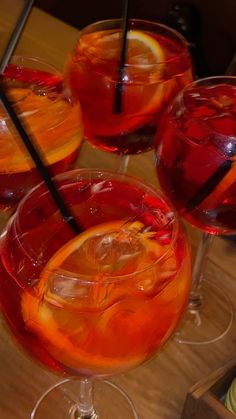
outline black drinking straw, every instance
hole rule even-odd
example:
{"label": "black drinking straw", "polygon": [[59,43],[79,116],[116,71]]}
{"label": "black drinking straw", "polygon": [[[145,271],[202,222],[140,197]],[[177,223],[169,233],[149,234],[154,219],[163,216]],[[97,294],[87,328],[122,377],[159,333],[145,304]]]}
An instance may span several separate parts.
{"label": "black drinking straw", "polygon": [[57,187],[54,181],[51,177],[50,173],[46,165],[43,161],[43,157],[40,155],[40,151],[38,150],[29,134],[26,131],[22,123],[18,117],[8,98],[4,88],[3,79],[1,75],[0,84],[0,97],[6,110],[10,117],[18,133],[30,155],[43,179],[48,188],[50,193],[60,212],[62,217],[68,224],[76,234],[80,234],[81,230],[75,219],[69,210],[58,191]]}
{"label": "black drinking straw", "polygon": [[0,74],[2,74],[8,63],[16,46],[22,32],[25,24],[30,13],[34,2],[34,0],[27,0],[25,2],[20,15],[16,23],[9,40],[7,45],[0,62]]}
{"label": "black drinking straw", "polygon": [[[215,171],[207,180],[192,198],[187,202],[186,207],[187,211],[192,211],[206,199],[214,190],[217,186],[223,179],[229,171],[231,169],[233,162],[234,161],[230,159],[226,159]],[[234,150],[231,151],[230,155],[231,159],[236,153],[236,147],[235,145]]]}
{"label": "black drinking straw", "polygon": [[115,102],[114,109],[115,113],[122,113],[122,104],[123,86],[123,82],[125,63],[126,59],[127,39],[128,26],[129,16],[129,0],[124,0],[123,7],[122,29],[122,35],[121,50],[119,63],[118,74],[118,80],[115,87]]}
{"label": "black drinking straw", "polygon": [[7,65],[16,46],[32,8],[34,0],[26,0],[20,15],[11,34],[10,39],[0,61],[0,98],[18,133],[36,166],[47,186],[52,197],[60,212],[62,217],[76,234],[80,234],[81,229],[73,216],[70,212],[59,193],[56,185],[50,174],[49,170],[44,162],[39,150],[38,150],[17,115],[5,91],[2,75]]}

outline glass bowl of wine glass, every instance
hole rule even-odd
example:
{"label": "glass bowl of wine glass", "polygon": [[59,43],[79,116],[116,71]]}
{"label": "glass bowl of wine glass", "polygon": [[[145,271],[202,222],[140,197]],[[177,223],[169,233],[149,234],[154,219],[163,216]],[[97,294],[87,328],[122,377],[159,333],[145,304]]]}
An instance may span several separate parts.
{"label": "glass bowl of wine glass", "polygon": [[[176,338],[181,342],[192,344],[208,344],[222,338],[229,330],[232,324],[233,314],[232,305],[226,293],[219,289],[216,282],[203,281],[203,272],[208,250],[214,237],[235,234],[236,230],[236,173],[235,169],[236,143],[236,77],[223,76],[200,79],[186,86],[172,103],[162,118],[156,144],[157,175],[162,189],[174,205],[180,216],[197,228],[203,233],[197,253],[193,270],[192,289],[186,319]],[[210,302],[214,293],[214,305]]]}
{"label": "glass bowl of wine glass", "polygon": [[53,413],[57,418],[138,418],[133,405],[126,394],[104,378],[125,372],[143,363],[159,351],[174,332],[186,307],[190,286],[190,259],[188,242],[171,205],[161,193],[136,178],[104,171],[82,169],[69,172],[55,177],[59,192],[81,228],[81,234],[76,234],[61,216],[44,183],[37,186],[21,201],[1,237],[0,297],[3,314],[12,333],[21,346],[36,360],[56,373],[68,378],[47,391],[36,405],[31,417],[37,419],[44,418]]}
{"label": "glass bowl of wine glass", "polygon": [[[74,104],[65,89],[62,75],[51,65],[35,57],[14,56],[4,72],[2,81],[6,92],[25,128],[32,136],[37,147],[40,151],[52,175],[71,169],[77,157],[82,139],[83,131],[79,104]],[[30,156],[24,146],[9,116],[1,104],[0,111],[0,206],[1,211],[12,209],[27,192],[31,187],[40,182],[41,178]]]}
{"label": "glass bowl of wine glass", "polygon": [[122,39],[122,19],[97,22],[92,24],[81,30],[78,40],[69,57],[66,65],[65,76],[73,97],[80,101],[85,129],[86,138],[94,146],[104,151],[118,154],[121,158],[120,172],[125,170],[128,156],[152,150],[154,142],[154,137],[161,114],[173,97],[188,83],[192,80],[192,69],[190,57],[185,39],[179,33],[168,27],[155,22],[130,19],[128,23],[126,58],[122,74],[120,74],[120,59]]}

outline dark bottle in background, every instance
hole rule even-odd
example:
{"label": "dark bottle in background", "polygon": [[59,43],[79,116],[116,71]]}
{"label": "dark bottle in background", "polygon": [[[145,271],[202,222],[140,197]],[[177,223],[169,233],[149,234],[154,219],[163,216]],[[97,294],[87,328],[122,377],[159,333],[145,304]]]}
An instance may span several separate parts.
{"label": "dark bottle in background", "polygon": [[200,14],[196,6],[190,4],[184,3],[174,3],[170,6],[166,20],[166,24],[176,30],[184,36],[188,43],[189,49],[192,57],[195,75],[195,77],[203,77],[207,76],[207,67],[204,61],[203,55],[201,51],[200,45],[201,27],[202,27]]}

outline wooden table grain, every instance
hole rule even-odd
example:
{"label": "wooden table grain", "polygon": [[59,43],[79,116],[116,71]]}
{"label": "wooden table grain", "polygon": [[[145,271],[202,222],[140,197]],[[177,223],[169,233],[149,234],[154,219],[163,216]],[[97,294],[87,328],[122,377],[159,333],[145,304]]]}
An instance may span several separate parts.
{"label": "wooden table grain", "polygon": [[[149,362],[119,377],[115,377],[114,381],[121,385],[129,394],[135,403],[140,419],[179,419],[188,388],[200,379],[226,363],[235,356],[236,340],[235,319],[231,329],[224,338],[214,344],[198,346],[180,345],[172,339],[160,353]],[[52,384],[58,382],[60,378],[50,373],[30,359],[15,344],[13,339],[6,330],[2,319],[0,326],[0,419],[25,419],[30,417],[30,413],[38,397]],[[23,35],[17,48],[17,53],[37,56],[49,61],[62,71],[68,51],[72,48],[78,34],[77,30],[35,8],[28,21]],[[229,294],[236,308],[236,248],[223,239],[216,238],[210,252],[205,274],[207,278],[217,283],[223,290]],[[115,170],[117,162],[117,157],[93,149],[85,142],[77,163],[78,167],[98,167]],[[0,47],[13,25],[23,4],[21,0],[0,0]],[[132,157],[128,170],[130,174],[137,176],[157,186],[157,181],[153,163],[152,153],[147,153],[139,156]],[[188,227],[189,234],[194,250],[199,238],[199,232],[192,228]]]}

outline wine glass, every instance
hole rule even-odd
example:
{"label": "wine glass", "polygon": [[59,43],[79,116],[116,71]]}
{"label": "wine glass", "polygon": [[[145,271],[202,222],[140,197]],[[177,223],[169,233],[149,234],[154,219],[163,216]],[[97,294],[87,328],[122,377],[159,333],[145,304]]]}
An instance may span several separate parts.
{"label": "wine glass", "polygon": [[48,417],[100,419],[104,417],[121,418],[137,418],[133,405],[126,394],[113,384],[101,379],[126,371],[139,365],[154,355],[172,335],[187,304],[190,285],[190,260],[188,243],[169,202],[157,191],[137,179],[123,175],[95,170],[79,169],[57,176],[55,180],[62,197],[73,213],[82,230],[82,234],[76,235],[62,218],[44,184],[35,187],[20,203],[1,237],[0,298],[3,315],[17,341],[36,359],[55,372],[70,377],[47,391],[35,406],[31,418],[36,419]]}
{"label": "wine glass", "polygon": [[[203,79],[194,82],[184,88],[171,105],[163,117],[156,144],[157,160],[157,173],[161,186],[181,216],[193,225],[203,231],[193,270],[192,287],[187,314],[176,338],[179,342],[195,344],[201,344],[214,342],[223,337],[231,327],[233,315],[232,305],[224,291],[218,288],[216,284],[207,281],[202,282],[204,265],[207,257],[207,252],[215,235],[229,235],[236,232],[236,177],[235,166],[236,144],[236,77],[227,77],[223,76]],[[211,297],[214,293],[214,304],[211,303]]]}
{"label": "wine glass", "polygon": [[[77,157],[82,138],[82,127],[79,104],[74,104],[64,89],[62,75],[53,67],[40,59],[33,57],[14,56],[5,70],[3,77],[6,92],[15,107],[18,114],[28,130],[32,135],[36,145],[42,151],[44,159],[53,175],[71,169]],[[23,144],[9,116],[1,103],[0,112],[0,210],[9,213],[30,188],[41,181],[40,175]]]}
{"label": "wine glass", "polygon": [[[121,157],[119,171],[124,173],[127,167],[129,155],[142,153],[152,149],[154,136],[160,116],[163,110],[170,101],[192,78],[191,62],[185,39],[177,32],[163,25],[154,22],[130,19],[127,37],[126,63],[122,71],[122,79],[119,70],[122,30],[122,20],[108,20],[94,23],[84,28],[80,33],[79,38],[67,62],[65,74],[68,85],[75,100],[79,100],[81,105],[86,137],[92,145],[106,152],[116,153]],[[121,99],[117,110],[117,99]]]}

